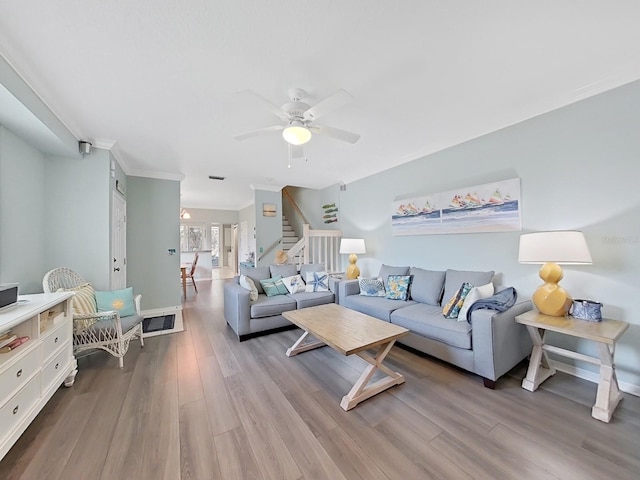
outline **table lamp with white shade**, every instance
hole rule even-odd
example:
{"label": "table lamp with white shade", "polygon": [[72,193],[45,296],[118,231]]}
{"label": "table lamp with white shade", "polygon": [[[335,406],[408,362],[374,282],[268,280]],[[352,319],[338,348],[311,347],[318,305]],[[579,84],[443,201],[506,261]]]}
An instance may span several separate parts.
{"label": "table lamp with white shade", "polygon": [[362,254],[366,253],[365,244],[364,239],[341,238],[339,253],[342,254],[349,254],[349,259],[350,265],[347,267],[346,274],[347,279],[356,279],[360,274],[360,270],[356,264],[357,260],[357,254]]}
{"label": "table lamp with white shade", "polygon": [[548,232],[539,232],[521,235],[519,247],[519,263],[526,264],[543,264],[539,272],[539,276],[545,283],[537,288],[533,296],[533,302],[541,313],[552,316],[564,316],[568,313],[572,300],[567,291],[557,283],[563,278],[563,271],[559,264],[577,265],[592,264],[592,258],[583,233],[578,231],[552,231]]}

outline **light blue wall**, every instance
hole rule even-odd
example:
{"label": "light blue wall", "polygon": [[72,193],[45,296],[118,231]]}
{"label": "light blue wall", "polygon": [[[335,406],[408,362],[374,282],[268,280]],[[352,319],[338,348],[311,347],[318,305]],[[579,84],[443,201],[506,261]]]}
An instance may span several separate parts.
{"label": "light blue wall", "polygon": [[[637,186],[640,175],[640,81],[614,90],[347,185],[345,191],[340,193],[341,226],[345,237],[365,237],[367,253],[359,256],[358,263],[363,275],[376,275],[381,263],[396,265],[414,265],[431,269],[454,269],[495,270],[504,284],[514,285],[523,295],[531,295],[540,282],[536,266],[517,264],[519,233],[497,233],[393,237],[390,224],[391,203],[395,200],[415,194],[425,194],[516,177],[521,179],[523,231],[578,229],[585,233],[594,263],[590,266],[566,266],[563,285],[576,298],[592,298],[603,302],[605,317],[624,320],[632,324],[616,348],[617,371],[621,381],[640,387],[640,318],[637,314],[638,281],[640,277],[640,223],[637,212],[640,207],[640,190]],[[597,354],[593,344],[583,341],[577,348],[584,353]],[[570,347],[572,343],[562,337],[553,337],[553,343]],[[590,365],[578,364],[578,368],[591,369]],[[310,194],[308,200],[317,203]]]}
{"label": "light blue wall", "polygon": [[46,232],[43,227],[45,223],[45,213],[42,207],[49,195],[45,189],[45,159],[43,154],[0,125],[0,283],[19,283],[19,294],[37,293],[42,291],[42,278],[46,272],[45,267],[45,256]]}
{"label": "light blue wall", "polygon": [[[269,251],[266,250],[282,238],[282,193],[262,190],[255,190],[255,203],[256,247],[256,254],[259,266],[265,265],[269,265],[273,263],[275,252],[282,246],[278,245]],[[263,204],[274,204],[276,207],[276,217],[265,217],[263,214]],[[261,255],[264,258],[260,259]]]}
{"label": "light blue wall", "polygon": [[[321,190],[316,190],[293,187],[287,187],[287,191],[295,201],[302,213],[313,229],[335,230],[339,230],[343,227],[341,223],[342,215],[340,209],[340,202],[341,198],[340,186],[337,184]],[[302,233],[302,222],[299,215],[289,207],[285,201],[286,206],[285,210],[287,217],[294,227],[295,231],[300,234]],[[338,222],[325,223],[325,210],[321,207],[331,204],[335,204],[338,211],[334,212],[337,216]]]}
{"label": "light blue wall", "polygon": [[46,260],[45,264],[48,269],[63,266],[76,271],[99,290],[110,290],[110,215],[111,193],[110,154],[107,150],[94,149],[91,154],[81,157],[48,157],[45,163],[46,182],[44,188],[47,197],[42,207],[46,218],[42,231],[46,237],[45,248]]}
{"label": "light blue wall", "polygon": [[[179,181],[163,180],[139,177],[129,177],[127,181],[127,284],[133,287],[135,292],[142,294],[142,310],[148,310],[179,306],[181,302],[181,289],[179,280],[180,264],[179,225],[180,185]],[[177,253],[173,255],[168,254],[168,249],[175,249]]]}

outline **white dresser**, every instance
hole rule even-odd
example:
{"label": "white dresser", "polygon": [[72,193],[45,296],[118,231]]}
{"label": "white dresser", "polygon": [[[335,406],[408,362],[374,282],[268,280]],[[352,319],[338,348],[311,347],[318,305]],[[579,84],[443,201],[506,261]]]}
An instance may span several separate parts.
{"label": "white dresser", "polygon": [[29,336],[30,340],[8,353],[0,353],[0,459],[2,459],[63,382],[68,387],[73,385],[77,371],[77,363],[73,355],[71,292],[61,292],[20,296],[17,305],[0,310],[0,333],[9,330],[17,336]]}

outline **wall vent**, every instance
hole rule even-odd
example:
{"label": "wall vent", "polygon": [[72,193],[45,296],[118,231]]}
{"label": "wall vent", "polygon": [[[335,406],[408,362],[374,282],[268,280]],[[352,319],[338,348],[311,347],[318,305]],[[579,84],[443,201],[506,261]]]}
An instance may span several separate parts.
{"label": "wall vent", "polygon": [[225,179],[226,177],[211,175],[209,175],[208,178],[212,180],[217,180],[221,181]]}

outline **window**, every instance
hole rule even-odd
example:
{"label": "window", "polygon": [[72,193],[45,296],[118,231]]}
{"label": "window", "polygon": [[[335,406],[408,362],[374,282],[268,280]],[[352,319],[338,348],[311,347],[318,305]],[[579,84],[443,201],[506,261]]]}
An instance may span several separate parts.
{"label": "window", "polygon": [[193,251],[200,251],[204,250],[204,228],[201,226],[180,225],[180,248],[182,252]]}

